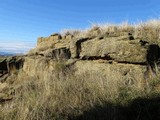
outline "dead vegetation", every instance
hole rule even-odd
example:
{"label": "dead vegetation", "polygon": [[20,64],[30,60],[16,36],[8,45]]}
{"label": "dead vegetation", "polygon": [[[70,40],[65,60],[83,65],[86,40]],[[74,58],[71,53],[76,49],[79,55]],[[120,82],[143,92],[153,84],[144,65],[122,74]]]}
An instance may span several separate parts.
{"label": "dead vegetation", "polygon": [[128,22],[124,22],[120,24],[109,24],[111,23],[103,24],[94,24],[89,28],[85,30],[80,30],[68,29],[62,30],[61,34],[63,35],[67,35],[69,34],[79,38],[84,37],[84,38],[89,36],[106,35],[108,34],[108,36],[117,36],[124,35],[128,33],[132,34],[135,38],[138,38],[149,41],[149,42],[158,43],[159,43],[160,35],[160,20],[158,19],[153,19],[145,22],[141,22],[133,24],[129,24]]}
{"label": "dead vegetation", "polygon": [[[52,75],[47,78],[40,78],[35,76],[31,78],[21,71],[15,78],[14,83],[10,83],[10,88],[11,92],[10,93],[12,96],[12,100],[2,102],[0,105],[0,119],[5,120],[53,120],[84,119],[92,119],[94,120],[99,119],[99,120],[108,118],[111,120],[115,119],[120,120],[121,117],[125,119],[122,120],[127,120],[128,118],[126,113],[119,115],[119,113],[124,112],[118,106],[124,107],[129,105],[135,99],[141,97],[147,98],[148,96],[152,96],[152,94],[158,94],[157,90],[159,83],[159,76],[151,83],[150,82],[148,87],[144,86],[140,88],[133,84],[133,85],[126,84],[126,81],[122,81],[119,75],[113,76],[109,76],[102,75],[98,73],[86,72],[82,74],[77,75],[73,74],[70,70],[64,70],[65,65],[61,62],[60,64],[58,61],[56,69]],[[101,108],[99,112],[95,110],[96,107]],[[129,111],[132,113],[138,116],[134,111]],[[92,112],[85,115],[86,111]],[[156,86],[156,91],[154,90],[154,86]],[[97,116],[98,114],[102,114],[102,116]],[[91,108],[94,111],[90,111]],[[105,114],[101,113],[105,112]]]}

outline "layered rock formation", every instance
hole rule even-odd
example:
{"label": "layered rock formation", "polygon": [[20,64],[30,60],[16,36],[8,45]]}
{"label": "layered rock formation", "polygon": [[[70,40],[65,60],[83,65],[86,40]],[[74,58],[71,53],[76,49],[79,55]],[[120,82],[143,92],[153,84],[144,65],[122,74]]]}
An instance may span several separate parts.
{"label": "layered rock formation", "polygon": [[[28,55],[32,57],[26,59],[25,65],[29,70],[30,62],[26,62],[30,59],[33,61],[36,61],[41,58],[48,62],[43,63],[44,67],[49,66],[45,69],[48,71],[52,70],[48,68],[55,68],[49,63],[54,60],[62,60],[69,61],[68,63],[74,66],[76,73],[80,73],[85,71],[94,72],[98,72],[103,75],[112,74],[116,76],[117,74],[121,75],[121,78],[127,79],[131,78],[131,81],[142,81],[151,77],[150,72],[156,75],[154,68],[156,63],[158,63],[160,56],[160,50],[158,45],[151,42],[146,41],[137,37],[134,32],[112,32],[116,30],[112,30],[108,33],[101,33],[97,27],[96,29],[90,30],[85,36],[81,37],[77,35],[74,36],[69,34],[62,36],[59,34],[54,34],[48,37],[43,38],[43,37],[39,38],[37,43],[37,47],[30,51]],[[28,70],[27,71],[28,75],[34,73],[33,71],[31,72],[24,67],[24,71]],[[30,68],[36,72],[35,68]],[[35,63],[38,65],[39,62]],[[34,56],[39,56],[38,58]],[[116,74],[114,73],[116,70]]]}
{"label": "layered rock formation", "polygon": [[64,66],[64,70],[67,67],[72,70],[75,74],[80,74],[89,72],[90,73],[98,73],[104,76],[108,76],[108,79],[112,79],[112,77],[118,77],[116,78],[124,80],[127,85],[136,85],[138,88],[145,84],[146,80],[147,80],[156,75],[155,65],[159,66],[160,50],[158,44],[152,43],[138,37],[137,38],[134,31],[126,32],[114,32],[117,30],[110,30],[110,32],[104,33],[102,34],[98,28],[89,31],[85,36],[74,35],[68,34],[63,36],[59,34],[54,34],[48,37],[42,37],[38,38],[37,44],[36,48],[32,49],[26,56],[17,57],[13,57],[9,59],[6,59],[0,62],[1,76],[1,83],[11,79],[6,78],[17,70],[21,69],[23,73],[29,76],[35,76],[38,78],[47,78],[51,77],[53,72],[57,69],[57,61],[63,62]]}

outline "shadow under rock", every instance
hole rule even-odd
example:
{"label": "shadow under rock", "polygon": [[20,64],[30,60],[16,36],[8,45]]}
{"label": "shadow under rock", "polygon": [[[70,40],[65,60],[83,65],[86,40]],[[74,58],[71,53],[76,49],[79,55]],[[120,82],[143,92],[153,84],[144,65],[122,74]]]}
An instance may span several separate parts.
{"label": "shadow under rock", "polygon": [[158,45],[154,44],[153,44],[149,46],[146,57],[148,65],[148,67],[149,65],[154,73],[155,71],[154,70],[156,66],[155,67],[155,63],[158,67],[160,64],[159,65],[160,59],[160,47]]}

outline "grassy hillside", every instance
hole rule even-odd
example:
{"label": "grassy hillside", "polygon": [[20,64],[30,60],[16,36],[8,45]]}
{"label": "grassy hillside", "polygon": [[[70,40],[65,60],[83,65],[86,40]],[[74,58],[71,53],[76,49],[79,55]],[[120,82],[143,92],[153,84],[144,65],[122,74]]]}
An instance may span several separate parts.
{"label": "grassy hillside", "polygon": [[90,72],[79,75],[74,75],[71,70],[64,70],[64,66],[62,62],[61,63],[57,62],[57,67],[56,69],[50,78],[44,78],[30,77],[23,73],[19,74],[17,79],[15,81],[10,87],[5,89],[4,91],[10,90],[10,94],[14,96],[12,101],[1,101],[0,108],[0,119],[5,120],[69,120],[105,120],[103,119],[112,120],[137,120],[135,119],[148,120],[153,119],[158,120],[159,118],[160,99],[159,96],[159,76],[153,80],[155,82],[149,82],[148,85],[140,88],[138,88],[132,85],[128,85],[122,81],[119,80],[119,76],[115,76],[109,77],[98,74],[94,74]]}
{"label": "grassy hillside", "polygon": [[[118,25],[111,24],[95,25],[89,29],[81,31],[82,30],[71,30],[63,31],[61,40],[58,39],[54,45],[49,47],[44,44],[49,41],[54,42],[48,39],[54,37],[53,35],[40,40],[40,46],[35,53],[24,56],[25,63],[22,69],[20,69],[18,62],[10,60],[11,68],[9,72],[9,77],[0,83],[0,120],[153,120],[160,120],[160,82],[159,63],[158,58],[153,58],[153,63],[155,59],[157,63],[154,63],[153,68],[149,68],[145,60],[145,64],[135,63],[135,59],[131,62],[118,62],[111,59],[110,61],[100,56],[93,56],[89,59],[84,59],[78,58],[64,60],[51,58],[54,52],[57,58],[57,56],[64,52],[59,49],[54,51],[56,45],[63,48],[66,47],[69,40],[62,38],[66,35],[73,35],[74,39],[85,38],[93,43],[86,51],[91,51],[94,47],[94,43],[98,43],[109,39],[113,43],[121,40],[121,38],[114,41],[110,38],[128,35],[134,37],[135,41],[131,38],[124,39],[124,43],[129,43],[134,46],[138,44],[142,48],[143,46],[147,55],[147,47],[140,41],[151,44],[156,44],[157,48],[160,43],[160,20],[152,20],[147,22],[134,25],[130,25],[126,23]],[[140,66],[150,69],[145,73],[149,76],[145,80],[143,75],[139,75],[140,72],[145,72]],[[79,69],[80,73],[74,65],[78,61],[84,61],[78,66],[85,69]],[[131,53],[134,52],[135,48],[131,46],[131,51],[127,54],[134,58]],[[96,62],[89,65],[82,63],[87,61],[91,62],[95,60]],[[126,44],[124,52],[127,52],[129,46]],[[107,68],[101,67],[104,64],[111,65]],[[121,47],[117,51],[124,48],[120,43]],[[79,52],[83,51],[80,49],[75,49]],[[139,54],[141,49],[136,49]],[[66,42],[65,46],[60,42]],[[99,50],[101,50],[102,46],[98,46]],[[121,64],[117,68],[112,66],[118,66],[117,64]],[[150,51],[149,57],[152,57],[151,53]],[[90,44],[86,41],[86,45]],[[91,67],[95,72],[91,71]],[[140,82],[140,86],[136,84]],[[96,40],[94,36],[97,36]],[[99,42],[93,42],[94,40]],[[103,45],[102,43],[97,45]],[[106,46],[104,43],[104,49]],[[30,52],[34,53],[34,50]],[[101,54],[101,51],[97,52]],[[3,58],[0,58],[1,62]],[[101,66],[97,65],[101,63]],[[121,69],[125,67],[127,69]],[[139,80],[138,77],[142,77]],[[110,49],[112,50],[112,45]],[[83,43],[82,47],[84,47]],[[122,53],[122,57],[124,57]]]}

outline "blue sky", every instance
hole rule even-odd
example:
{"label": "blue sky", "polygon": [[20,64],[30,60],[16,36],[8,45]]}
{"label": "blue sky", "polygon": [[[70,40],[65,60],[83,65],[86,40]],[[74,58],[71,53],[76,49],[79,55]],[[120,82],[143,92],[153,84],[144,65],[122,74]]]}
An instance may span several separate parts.
{"label": "blue sky", "polygon": [[55,32],[59,32],[64,29],[83,29],[89,27],[93,23],[103,23],[107,22],[116,23],[120,23],[127,20],[128,22],[135,23],[135,22],[149,20],[147,19],[159,18],[160,12],[160,0],[1,0],[0,5],[0,51],[24,52],[31,48],[35,46],[36,41],[38,36],[48,36]]}

